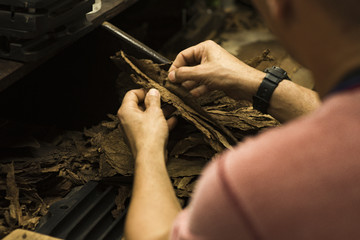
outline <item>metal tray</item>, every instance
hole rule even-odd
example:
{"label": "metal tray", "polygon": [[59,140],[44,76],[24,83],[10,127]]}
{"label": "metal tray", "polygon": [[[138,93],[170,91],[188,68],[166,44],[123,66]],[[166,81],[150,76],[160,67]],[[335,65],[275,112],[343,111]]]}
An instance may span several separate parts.
{"label": "metal tray", "polygon": [[4,58],[23,62],[27,62],[40,60],[41,58],[50,54],[56,50],[77,39],[81,37],[93,29],[93,25],[87,21],[85,16],[68,25],[62,26],[56,31],[53,31],[36,38],[32,39],[25,40],[21,39],[15,39],[3,37],[0,37],[0,58]]}
{"label": "metal tray", "polygon": [[79,189],[75,189],[65,198],[51,205],[48,214],[42,218],[35,231],[44,234],[63,239],[72,240],[106,240],[120,240],[123,235],[124,224],[125,220],[126,210],[117,218],[113,218],[111,211],[116,208],[115,201],[118,189],[110,185],[106,185],[96,182],[90,182]]}
{"label": "metal tray", "polygon": [[0,36],[4,36],[14,38],[28,39],[37,37],[61,26],[68,24],[91,11],[94,0],[62,0],[64,1],[57,2],[47,9],[34,9],[30,11],[11,11],[8,9],[0,8]]}
{"label": "metal tray", "polygon": [[5,5],[14,7],[25,8],[45,8],[57,2],[61,2],[61,0],[0,0],[0,5]]}

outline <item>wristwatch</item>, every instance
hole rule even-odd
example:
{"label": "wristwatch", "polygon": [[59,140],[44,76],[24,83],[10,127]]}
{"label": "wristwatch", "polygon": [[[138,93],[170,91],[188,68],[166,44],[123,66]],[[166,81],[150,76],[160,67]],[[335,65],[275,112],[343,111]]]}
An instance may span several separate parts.
{"label": "wristwatch", "polygon": [[290,80],[291,80],[288,76],[286,71],[279,67],[277,67],[273,66],[273,67],[265,69],[266,76],[264,78],[258,89],[257,93],[253,97],[253,108],[260,111],[261,112],[266,114],[269,106],[270,100],[274,91],[280,82],[285,79]]}

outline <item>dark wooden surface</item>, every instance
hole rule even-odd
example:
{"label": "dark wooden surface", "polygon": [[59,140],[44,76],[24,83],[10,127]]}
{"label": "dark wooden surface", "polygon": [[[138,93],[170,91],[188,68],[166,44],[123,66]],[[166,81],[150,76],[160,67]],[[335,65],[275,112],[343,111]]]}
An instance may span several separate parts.
{"label": "dark wooden surface", "polygon": [[[0,92],[4,90],[9,86],[26,75],[39,66],[58,53],[63,47],[61,49],[57,49],[47,56],[40,60],[35,62],[23,63],[4,59],[0,59]],[[128,7],[139,0],[102,0],[102,8],[98,12],[91,14],[87,16],[88,20],[93,23],[93,28],[95,28],[101,24],[105,21],[110,19],[120,13]],[[73,42],[77,40],[78,39],[74,39]],[[83,37],[79,36],[78,38]],[[68,45],[72,43],[66,44]]]}

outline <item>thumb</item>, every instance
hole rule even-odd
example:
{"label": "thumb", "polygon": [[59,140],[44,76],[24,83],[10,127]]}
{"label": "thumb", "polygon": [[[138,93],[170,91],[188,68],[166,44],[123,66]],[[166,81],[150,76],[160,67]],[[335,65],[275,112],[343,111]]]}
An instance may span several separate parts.
{"label": "thumb", "polygon": [[145,104],[146,108],[154,107],[158,107],[160,108],[161,101],[160,100],[160,94],[158,90],[154,88],[151,88],[146,95],[145,100]]}

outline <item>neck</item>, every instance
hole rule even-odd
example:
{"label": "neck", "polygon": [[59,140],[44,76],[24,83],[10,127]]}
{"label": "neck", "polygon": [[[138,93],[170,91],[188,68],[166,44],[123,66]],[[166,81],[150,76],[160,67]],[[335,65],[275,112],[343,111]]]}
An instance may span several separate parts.
{"label": "neck", "polygon": [[292,49],[295,57],[313,72],[315,79],[315,86],[321,98],[322,98],[338,84],[349,73],[360,67],[360,34],[359,27],[349,26],[335,18],[321,7],[316,1],[300,1],[295,1],[294,12],[287,26],[290,30],[290,34],[282,36],[288,44],[289,49]]}
{"label": "neck", "polygon": [[312,67],[313,72],[316,79],[316,88],[319,93],[320,97],[322,98],[338,84],[342,81],[345,76],[356,69],[360,68],[360,44],[358,43],[350,44],[347,42],[338,43],[332,48],[327,48],[323,55],[319,55],[313,58]]}

